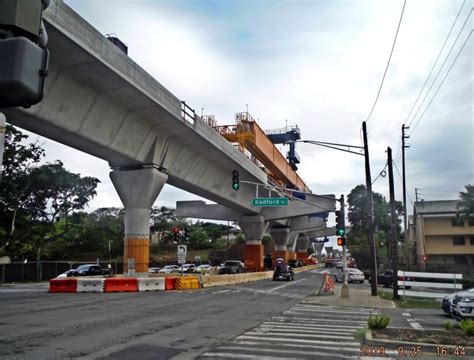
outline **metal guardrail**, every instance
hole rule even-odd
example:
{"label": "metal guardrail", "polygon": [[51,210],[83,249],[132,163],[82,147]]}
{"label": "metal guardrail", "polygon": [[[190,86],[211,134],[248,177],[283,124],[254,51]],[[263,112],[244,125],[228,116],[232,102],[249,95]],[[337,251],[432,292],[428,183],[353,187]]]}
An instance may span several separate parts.
{"label": "metal guardrail", "polygon": [[[399,294],[402,296],[418,297],[427,298],[441,299],[448,294],[453,292],[460,291],[463,289],[461,282],[462,278],[462,274],[440,273],[417,272],[403,271],[398,271],[397,275],[403,278],[403,280],[398,280],[398,285],[404,288],[399,290]],[[451,282],[441,282],[419,281],[417,279],[436,279],[448,281],[453,281]],[[449,290],[450,291],[439,292],[429,291],[433,289]],[[406,281],[407,276],[416,279],[413,281]],[[406,290],[407,287],[418,289],[417,291]]]}
{"label": "metal guardrail", "polygon": [[193,125],[196,119],[196,114],[194,109],[193,109],[188,105],[187,105],[185,101],[181,101],[181,114],[182,118],[186,121],[190,121]]}

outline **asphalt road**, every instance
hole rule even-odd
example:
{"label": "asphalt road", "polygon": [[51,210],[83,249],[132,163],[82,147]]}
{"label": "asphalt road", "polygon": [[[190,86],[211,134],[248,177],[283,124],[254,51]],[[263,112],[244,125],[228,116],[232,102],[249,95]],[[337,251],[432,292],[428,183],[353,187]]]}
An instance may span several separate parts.
{"label": "asphalt road", "polygon": [[49,294],[45,285],[4,286],[0,288],[0,357],[11,359],[42,359],[75,358],[128,359],[132,358],[149,359],[192,359],[225,341],[231,339],[260,324],[265,320],[290,308],[318,289],[321,281],[321,275],[315,271],[296,274],[295,282],[275,282],[267,280],[239,285],[183,291],[120,293],[93,293]]}

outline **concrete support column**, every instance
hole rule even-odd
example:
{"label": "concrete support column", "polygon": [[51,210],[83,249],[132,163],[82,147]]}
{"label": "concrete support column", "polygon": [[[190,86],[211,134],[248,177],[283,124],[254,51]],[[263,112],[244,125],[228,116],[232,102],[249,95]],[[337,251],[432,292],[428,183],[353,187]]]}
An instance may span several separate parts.
{"label": "concrete support column", "polygon": [[324,243],[314,243],[314,248],[316,252],[318,262],[319,264],[322,260],[322,250],[324,246]]}
{"label": "concrete support column", "polygon": [[[124,273],[140,277],[148,276],[149,254],[150,209],[167,180],[168,176],[160,172],[154,168],[147,168],[136,170],[115,170],[110,173],[110,177],[114,185],[125,208],[124,253]],[[128,262],[129,260],[136,265],[134,270],[128,268]]]}
{"label": "concrete support column", "polygon": [[296,260],[297,258],[295,251],[296,245],[296,241],[299,234],[296,232],[290,232],[287,246],[288,252],[288,260]]}
{"label": "concrete support column", "polygon": [[327,259],[329,259],[333,257],[333,247],[331,246],[326,246],[325,248],[327,256]]}
{"label": "concrete support column", "polygon": [[272,262],[275,263],[276,258],[283,258],[287,263],[288,259],[288,247],[287,249],[288,241],[290,236],[290,232],[289,228],[273,228],[269,230],[274,243],[274,250],[272,254]]}
{"label": "concrete support column", "polygon": [[308,256],[308,252],[307,251],[309,243],[309,236],[306,234],[299,234],[296,244],[297,255],[297,259],[301,260],[302,262],[306,264]]}
{"label": "concrete support column", "polygon": [[239,218],[239,224],[245,236],[246,240],[244,255],[244,262],[248,271],[263,271],[263,265],[264,249],[261,240],[264,233],[267,228],[269,223],[264,220],[263,216],[256,215],[254,216],[243,216]]}

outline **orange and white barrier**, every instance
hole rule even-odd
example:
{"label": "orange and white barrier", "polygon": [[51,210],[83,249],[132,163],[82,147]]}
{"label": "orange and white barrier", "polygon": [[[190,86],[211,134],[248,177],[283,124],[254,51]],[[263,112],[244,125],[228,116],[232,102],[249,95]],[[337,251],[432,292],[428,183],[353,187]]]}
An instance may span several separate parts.
{"label": "orange and white barrier", "polygon": [[78,278],[77,281],[77,292],[104,292],[104,279],[102,278]]}
{"label": "orange and white barrier", "polygon": [[138,291],[164,291],[165,289],[165,278],[161,278],[155,277],[157,278],[139,278],[138,281]]}

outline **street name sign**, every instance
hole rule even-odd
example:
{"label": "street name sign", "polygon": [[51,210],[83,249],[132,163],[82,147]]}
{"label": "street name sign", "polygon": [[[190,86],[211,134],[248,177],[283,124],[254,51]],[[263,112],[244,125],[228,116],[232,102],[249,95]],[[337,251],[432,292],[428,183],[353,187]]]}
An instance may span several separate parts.
{"label": "street name sign", "polygon": [[288,206],[288,198],[284,197],[281,197],[277,198],[254,198],[252,202],[252,205],[258,207],[265,207],[284,206]]}

